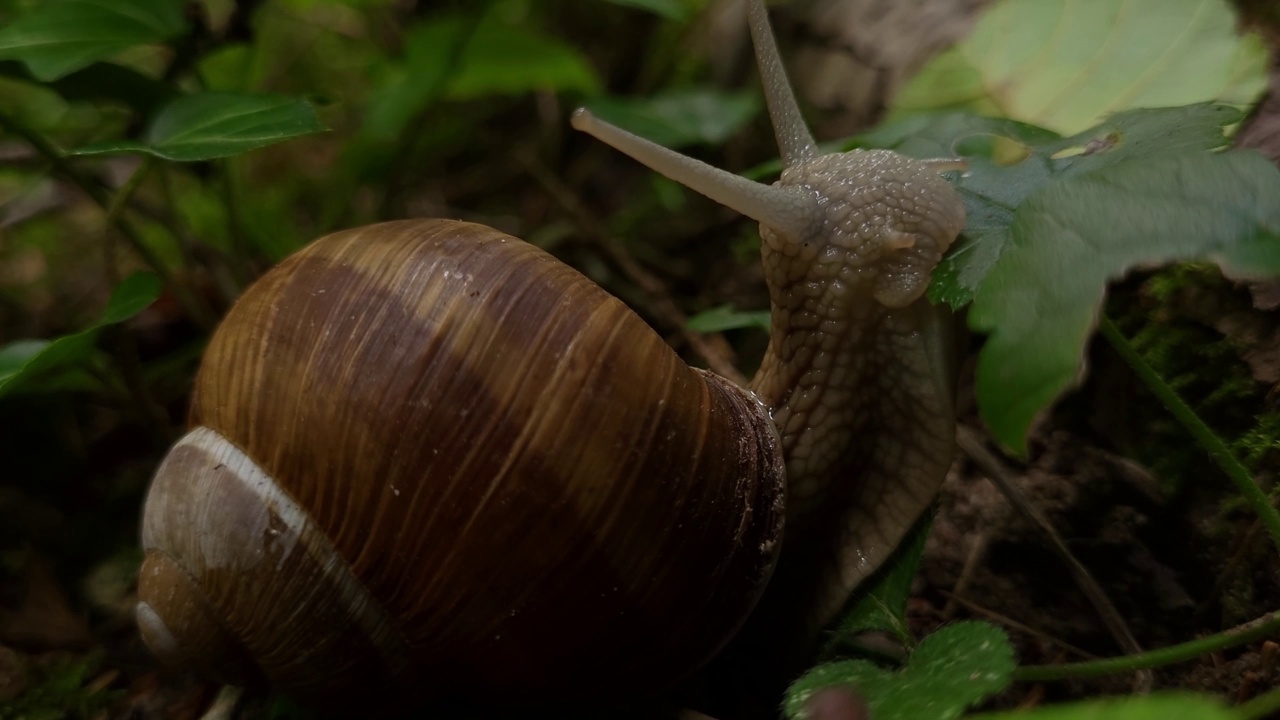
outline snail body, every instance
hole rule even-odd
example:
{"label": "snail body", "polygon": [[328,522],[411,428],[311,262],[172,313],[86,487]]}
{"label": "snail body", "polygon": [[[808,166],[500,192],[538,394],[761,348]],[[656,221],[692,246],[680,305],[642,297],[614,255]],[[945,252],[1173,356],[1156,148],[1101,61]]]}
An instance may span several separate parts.
{"label": "snail body", "polygon": [[953,422],[946,322],[923,296],[932,269],[963,226],[964,206],[940,173],[955,162],[913,160],[884,150],[821,155],[800,118],[760,2],[750,2],[749,19],[785,169],[775,185],[755,183],[659,147],[578,111],[572,124],[664,174],[758,221],[772,308],[770,348],[748,389],[682,363],[645,323],[585,277],[524,242],[480,225],[444,220],[404,220],[341,232],[317,240],[264,275],[241,297],[211,339],[195,383],[190,428],[158,468],[144,511],[138,621],[147,644],[165,660],[234,683],[265,681],[314,704],[340,705],[355,692],[477,693],[508,699],[653,694],[687,677],[730,641],[752,612],[795,618],[805,634],[828,622],[854,587],[881,563],[931,501],[950,461]]}

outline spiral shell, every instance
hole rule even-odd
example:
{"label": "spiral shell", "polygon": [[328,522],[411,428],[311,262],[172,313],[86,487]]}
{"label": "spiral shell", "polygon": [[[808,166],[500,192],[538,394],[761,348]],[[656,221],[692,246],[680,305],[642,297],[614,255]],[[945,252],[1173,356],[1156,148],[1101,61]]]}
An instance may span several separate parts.
{"label": "spiral shell", "polygon": [[138,621],[148,645],[163,659],[237,683],[264,681],[316,704],[343,703],[354,692],[474,694],[514,699],[652,692],[668,687],[708,660],[731,636],[757,601],[771,573],[782,531],[783,468],[775,428],[756,397],[713,375],[689,367],[636,315],[585,277],[528,243],[483,226],[446,220],[414,220],[379,224],[323,237],[267,273],[243,295],[212,337],[196,381],[188,432],[158,469],[145,507]]}

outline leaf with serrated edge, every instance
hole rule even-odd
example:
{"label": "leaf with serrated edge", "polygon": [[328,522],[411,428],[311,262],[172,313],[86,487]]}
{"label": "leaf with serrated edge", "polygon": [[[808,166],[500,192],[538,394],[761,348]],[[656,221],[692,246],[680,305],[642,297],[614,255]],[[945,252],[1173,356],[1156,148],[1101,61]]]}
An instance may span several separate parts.
{"label": "leaf with serrated edge", "polygon": [[1094,329],[1107,283],[1135,268],[1197,258],[1216,260],[1245,275],[1267,275],[1280,267],[1280,170],[1255,152],[1235,151],[1224,153],[1181,153],[1116,164],[1104,172],[1086,173],[1046,186],[1018,207],[999,258],[975,295],[968,320],[972,329],[990,334],[978,361],[976,384],[979,407],[992,435],[1018,453],[1025,453],[1026,433],[1037,414],[1078,379],[1084,345]]}
{"label": "leaf with serrated edge", "polygon": [[960,716],[965,709],[1003,690],[1008,684],[1015,666],[1013,650],[1003,631],[987,622],[965,621],[946,626],[924,639],[912,654],[905,668],[897,672],[887,671],[865,660],[848,660],[819,665],[797,680],[787,691],[783,709],[787,717],[800,720],[805,702],[819,689],[835,685],[851,685],[867,703],[871,716],[879,720],[951,720]]}
{"label": "leaf with serrated edge", "polygon": [[[1112,116],[1098,126],[1066,138],[1022,124],[952,113],[932,117],[918,116],[891,123],[859,138],[863,146],[889,147],[916,157],[964,155],[970,168],[955,181],[968,213],[965,231],[934,272],[928,297],[958,309],[974,302],[968,319],[972,329],[992,335],[980,353],[977,381],[979,409],[995,436],[1012,450],[1023,452],[1029,423],[1079,377],[1085,342],[1093,331],[1106,283],[1136,268],[1189,259],[1211,259],[1236,276],[1273,276],[1280,273],[1280,223],[1280,171],[1249,151],[1218,152],[1229,144],[1223,129],[1240,121],[1243,113],[1227,106],[1204,103],[1178,108],[1131,110]],[[1011,163],[1000,156],[1012,146],[1020,147],[1024,156]]]}
{"label": "leaf with serrated edge", "polygon": [[[1066,139],[1047,131],[1037,132],[1024,125],[954,114],[929,119],[922,116],[891,126],[867,137],[881,145],[918,157],[939,156],[962,149],[970,167],[954,184],[965,202],[967,217],[963,236],[941,261],[929,290],[930,298],[958,309],[969,303],[989,271],[994,267],[1009,240],[1015,212],[1024,200],[1048,185],[1088,172],[1101,171],[1124,162],[1138,162],[1181,152],[1196,153],[1219,149],[1228,144],[1222,127],[1237,122],[1243,114],[1232,108],[1207,103],[1179,108],[1136,110],[1116,114],[1097,126]],[[1013,165],[995,163],[988,150],[973,140],[996,138],[1022,146],[1028,155]],[[903,138],[906,128],[916,133]]]}

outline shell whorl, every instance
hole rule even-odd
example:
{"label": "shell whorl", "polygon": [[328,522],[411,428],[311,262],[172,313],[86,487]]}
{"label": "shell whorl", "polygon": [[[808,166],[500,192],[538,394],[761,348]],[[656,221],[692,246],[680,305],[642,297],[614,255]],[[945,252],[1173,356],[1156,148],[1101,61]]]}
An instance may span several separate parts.
{"label": "shell whorl", "polygon": [[[410,652],[378,602],[372,598],[307,514],[266,472],[230,441],[207,427],[195,427],[172,448],[157,472],[145,507],[142,540],[146,555],[140,577],[138,623],[148,644],[164,661],[240,685],[262,679],[314,697],[324,697],[326,689],[357,676],[372,689],[405,678]],[[316,664],[316,656],[330,661]]]}
{"label": "shell whorl", "polygon": [[[441,219],[378,224],[321,238],[268,272],[241,297],[212,339],[196,381],[190,423],[225,439],[295,504],[387,619],[392,646],[374,642],[378,665],[397,677],[404,647],[410,674],[440,689],[511,695],[659,690],[693,670],[727,642],[767,584],[780,541],[784,476],[777,433],[765,407],[750,392],[688,366],[636,315],[589,280],[531,245],[487,227]],[[238,600],[261,611],[281,602],[246,591]],[[249,531],[242,542],[251,550],[262,534]],[[242,532],[254,524],[239,522],[224,532]]]}

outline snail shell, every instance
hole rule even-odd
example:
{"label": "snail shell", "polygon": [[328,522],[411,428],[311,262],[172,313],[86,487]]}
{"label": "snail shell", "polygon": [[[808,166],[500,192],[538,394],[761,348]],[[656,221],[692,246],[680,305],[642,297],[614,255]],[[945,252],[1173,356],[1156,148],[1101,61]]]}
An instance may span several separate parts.
{"label": "snail shell", "polygon": [[383,223],[321,238],[268,272],[241,297],[212,338],[196,380],[187,434],[162,462],[145,505],[138,621],[147,644],[166,662],[238,684],[263,681],[316,704],[343,703],[352,687],[390,692],[424,683],[425,694],[483,692],[485,697],[535,698],[560,693],[649,693],[671,685],[705,662],[734,634],[767,584],[782,532],[783,471],[778,436],[767,411],[751,393],[683,363],[641,319],[591,281],[530,244],[487,227],[444,219]]}

